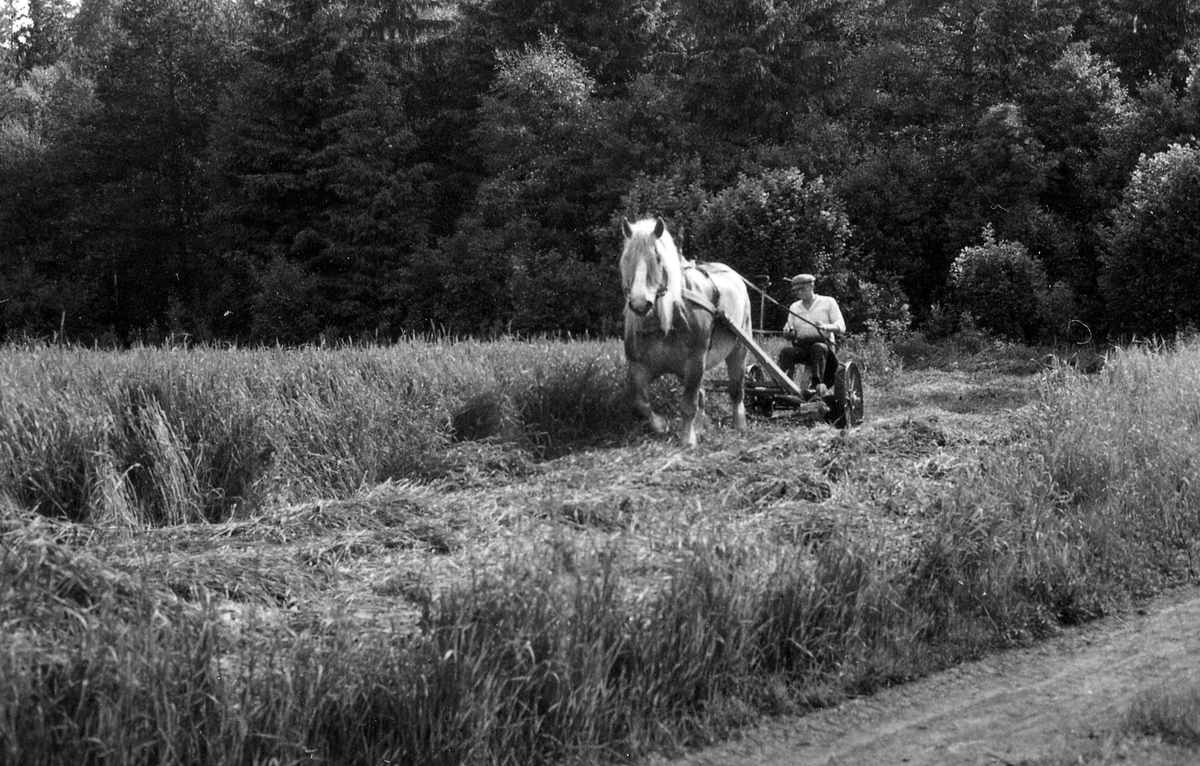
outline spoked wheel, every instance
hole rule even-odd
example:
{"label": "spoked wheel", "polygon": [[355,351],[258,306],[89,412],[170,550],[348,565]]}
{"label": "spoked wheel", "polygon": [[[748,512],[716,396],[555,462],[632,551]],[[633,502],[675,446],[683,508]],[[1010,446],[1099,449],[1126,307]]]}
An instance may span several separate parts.
{"label": "spoked wheel", "polygon": [[826,416],[828,422],[839,428],[847,428],[861,424],[864,412],[864,400],[861,370],[855,362],[851,361],[839,366],[835,378],[835,384],[830,409]]}
{"label": "spoked wheel", "polygon": [[[752,391],[746,397],[750,410],[756,414],[769,419],[774,412],[774,399],[770,395]],[[766,381],[766,375],[760,366],[756,364],[747,368],[745,380],[747,384],[754,386],[760,386]]]}

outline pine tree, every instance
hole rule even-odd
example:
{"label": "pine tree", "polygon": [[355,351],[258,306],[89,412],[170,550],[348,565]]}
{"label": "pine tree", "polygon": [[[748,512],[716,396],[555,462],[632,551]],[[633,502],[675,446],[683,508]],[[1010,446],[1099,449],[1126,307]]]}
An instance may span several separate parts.
{"label": "pine tree", "polygon": [[[395,292],[409,254],[424,240],[426,225],[410,215],[422,169],[410,160],[414,144],[407,103],[422,24],[419,3],[360,2],[345,4],[324,0],[270,1],[258,5],[248,62],[223,107],[213,135],[214,206],[212,215],[218,252],[239,262],[271,290],[259,289],[228,331],[252,333],[263,339],[294,338],[289,306],[306,305],[311,329],[349,336],[389,329],[403,309]],[[296,277],[280,281],[283,272]],[[279,292],[285,284],[293,294]]]}
{"label": "pine tree", "polygon": [[114,19],[119,33],[97,73],[97,95],[100,105],[83,137],[84,158],[76,179],[82,199],[75,226],[91,268],[102,271],[111,323],[124,332],[150,325],[188,324],[186,315],[207,270],[201,222],[207,202],[199,167],[207,145],[209,121],[223,83],[230,77],[232,63],[231,40],[218,33],[217,5],[213,0],[124,0]]}

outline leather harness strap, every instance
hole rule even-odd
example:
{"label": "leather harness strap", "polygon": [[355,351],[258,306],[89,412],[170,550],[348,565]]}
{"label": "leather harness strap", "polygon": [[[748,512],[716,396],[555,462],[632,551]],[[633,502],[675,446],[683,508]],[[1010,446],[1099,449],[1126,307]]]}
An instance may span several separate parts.
{"label": "leather harness strap", "polygon": [[[720,316],[718,307],[719,301],[719,291],[716,292],[716,301],[711,301],[704,295],[688,287],[684,287],[682,291],[682,295],[684,299],[708,311],[715,317]],[[685,269],[685,275],[687,270],[693,270],[698,271],[706,277],[712,283],[711,277],[708,273],[702,266],[695,264],[689,264]]]}

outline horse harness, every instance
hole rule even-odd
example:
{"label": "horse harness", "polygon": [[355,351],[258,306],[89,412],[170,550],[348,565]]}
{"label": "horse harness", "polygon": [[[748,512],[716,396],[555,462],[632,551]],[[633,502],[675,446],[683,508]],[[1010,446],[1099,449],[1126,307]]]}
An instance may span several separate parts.
{"label": "horse harness", "polygon": [[[714,318],[719,319],[724,316],[719,306],[720,293],[716,290],[716,300],[709,300],[705,295],[684,284],[681,293],[685,300],[710,313]],[[793,315],[815,328],[823,339],[828,342],[832,341],[821,327],[802,316],[796,315],[756,285],[743,278],[744,282],[776,305],[788,311],[789,315]],[[685,283],[687,282],[686,273],[690,271],[698,271],[713,284],[712,278],[704,265],[693,262],[684,266]],[[666,293],[667,287],[665,282],[660,284],[655,296],[655,302]]]}
{"label": "horse harness", "polygon": [[[682,289],[682,296],[684,300],[710,313],[717,322],[725,319],[724,313],[720,308],[720,291],[715,288],[715,283],[707,270],[700,264],[692,263],[684,267],[684,274],[685,284]],[[686,276],[688,271],[696,271],[703,275],[714,288],[714,300],[710,300],[703,294],[693,289],[688,285],[691,281]],[[710,333],[708,348],[712,348],[714,340]]]}
{"label": "horse harness", "polygon": [[[703,265],[692,262],[683,267],[684,284],[681,290],[681,297],[686,301],[706,311],[718,320],[725,316],[720,308],[720,290],[714,290],[714,299],[710,298],[690,285],[693,280],[688,278],[687,272],[696,271],[703,275],[712,286],[716,287],[709,272]],[[667,286],[665,282],[660,284],[655,296],[655,304],[667,291]],[[654,329],[643,329],[642,334],[659,334]]]}
{"label": "horse harness", "polygon": [[[712,301],[702,294],[685,285],[682,290],[682,298],[707,311],[715,317],[724,315],[719,311],[720,292],[716,290],[716,300]],[[697,271],[714,284],[711,276],[703,265],[692,263],[684,267],[684,273],[691,270]]]}

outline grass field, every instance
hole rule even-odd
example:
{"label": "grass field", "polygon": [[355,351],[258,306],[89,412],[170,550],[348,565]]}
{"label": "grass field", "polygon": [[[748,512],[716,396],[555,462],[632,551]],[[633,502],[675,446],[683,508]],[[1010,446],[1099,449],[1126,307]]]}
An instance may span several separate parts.
{"label": "grass field", "polygon": [[414,340],[391,347],[293,350],[144,349],[118,354],[49,346],[0,349],[0,679],[0,760],[13,763],[547,763],[621,760],[710,741],[762,715],[824,705],[1080,621],[1189,577],[1198,520],[1194,481],[1200,453],[1200,345],[1115,351],[1094,376],[1011,347],[908,364],[878,343],[857,348],[867,369],[867,422],[851,432],[775,418],[734,433],[722,396],[710,396],[711,423],[693,452],[644,433],[625,411],[620,344],[604,341],[463,342]]}

